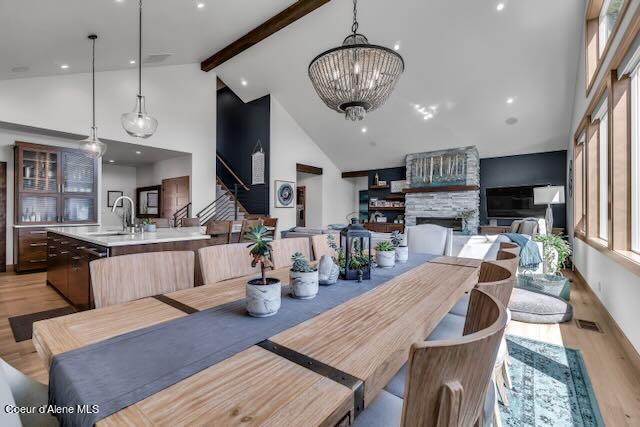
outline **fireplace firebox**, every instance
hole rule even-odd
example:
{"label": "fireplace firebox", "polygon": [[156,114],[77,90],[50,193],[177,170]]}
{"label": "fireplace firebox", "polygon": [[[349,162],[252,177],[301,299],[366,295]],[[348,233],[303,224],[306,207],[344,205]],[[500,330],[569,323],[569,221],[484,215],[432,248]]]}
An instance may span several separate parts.
{"label": "fireplace firebox", "polygon": [[462,231],[462,218],[433,217],[416,217],[416,225],[427,224],[432,224],[437,225],[448,228],[451,228],[455,231]]}

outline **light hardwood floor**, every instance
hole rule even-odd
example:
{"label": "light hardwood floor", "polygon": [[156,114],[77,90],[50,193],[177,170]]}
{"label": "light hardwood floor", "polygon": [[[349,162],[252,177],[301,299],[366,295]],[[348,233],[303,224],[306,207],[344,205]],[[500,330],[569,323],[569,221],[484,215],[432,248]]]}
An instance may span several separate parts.
{"label": "light hardwood floor", "polygon": [[[579,278],[575,278],[572,287],[571,302],[574,308],[575,317],[598,322],[604,333],[600,333],[579,329],[574,322],[558,325],[537,325],[513,322],[509,326],[508,333],[578,349],[582,351],[587,367],[605,422],[610,426],[640,426],[640,374],[628,358],[609,323],[608,315],[585,287]],[[45,285],[45,273],[22,275],[6,274],[0,274],[0,356],[20,370],[42,382],[47,382],[47,375],[42,361],[36,352],[31,341],[15,343],[7,318],[18,315],[32,313],[65,306],[65,301],[51,288]]]}

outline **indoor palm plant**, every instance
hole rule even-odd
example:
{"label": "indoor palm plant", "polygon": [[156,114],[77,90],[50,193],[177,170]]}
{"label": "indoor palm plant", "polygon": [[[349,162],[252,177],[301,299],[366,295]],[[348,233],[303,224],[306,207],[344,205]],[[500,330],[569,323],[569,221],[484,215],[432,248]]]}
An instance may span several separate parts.
{"label": "indoor palm plant", "polygon": [[381,241],[375,246],[376,254],[376,262],[379,267],[386,268],[394,267],[395,263],[396,253],[395,248],[391,242],[387,241]]}
{"label": "indoor palm plant", "polygon": [[293,263],[290,272],[291,295],[295,298],[304,299],[310,299],[315,297],[318,292],[318,270],[310,265],[307,259],[301,253],[297,252],[291,257]]}
{"label": "indoor palm plant", "polygon": [[266,277],[266,270],[272,268],[271,249],[269,233],[266,227],[262,225],[258,225],[249,229],[245,236],[251,243],[249,245],[251,257],[251,266],[255,268],[256,266],[260,265],[261,277],[249,280],[246,286],[246,298],[247,310],[250,315],[256,317],[268,317],[276,314],[281,305],[281,284],[278,279]]}

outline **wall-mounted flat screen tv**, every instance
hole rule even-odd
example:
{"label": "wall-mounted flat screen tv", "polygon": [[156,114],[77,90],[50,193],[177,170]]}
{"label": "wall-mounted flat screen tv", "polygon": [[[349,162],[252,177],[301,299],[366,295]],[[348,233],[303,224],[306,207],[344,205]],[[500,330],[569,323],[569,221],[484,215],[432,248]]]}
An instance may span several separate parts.
{"label": "wall-mounted flat screen tv", "polygon": [[490,188],[486,189],[486,194],[487,216],[490,218],[515,218],[538,217],[544,217],[546,208],[546,205],[534,205],[533,187],[538,187],[543,185],[537,185],[535,186],[522,186],[512,187]]}

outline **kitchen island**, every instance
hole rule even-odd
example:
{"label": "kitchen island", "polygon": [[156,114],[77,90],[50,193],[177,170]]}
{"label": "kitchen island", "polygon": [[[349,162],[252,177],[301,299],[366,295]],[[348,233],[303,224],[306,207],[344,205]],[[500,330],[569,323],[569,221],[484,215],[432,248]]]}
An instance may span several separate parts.
{"label": "kitchen island", "polygon": [[[140,253],[168,251],[196,251],[200,248],[215,244],[215,240],[208,235],[202,234],[199,227],[162,228],[154,232],[135,233],[124,232],[120,229],[96,227],[47,227],[47,282],[66,298],[73,306],[80,310],[93,308],[89,265],[91,261],[101,258]],[[194,282],[196,286],[204,284],[196,253],[195,262],[195,275]]]}

